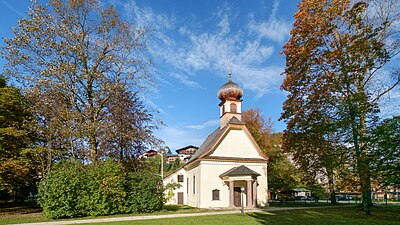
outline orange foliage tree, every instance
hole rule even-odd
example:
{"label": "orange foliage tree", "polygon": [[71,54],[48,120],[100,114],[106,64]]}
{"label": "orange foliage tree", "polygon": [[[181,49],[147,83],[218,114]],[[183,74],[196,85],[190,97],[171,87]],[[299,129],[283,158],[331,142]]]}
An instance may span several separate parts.
{"label": "orange foliage tree", "polygon": [[[286,151],[297,153],[305,149],[312,151],[315,157],[321,160],[327,155],[333,156],[337,153],[347,156],[347,163],[352,163],[360,179],[360,184],[363,194],[363,205],[365,213],[370,214],[371,196],[371,189],[370,148],[367,138],[379,115],[378,101],[390,91],[394,89],[400,82],[400,73],[398,69],[389,71],[389,62],[398,52],[399,39],[394,29],[399,17],[399,2],[394,0],[360,1],[342,0],[303,0],[299,5],[299,10],[294,14],[295,22],[291,34],[290,40],[285,44],[283,52],[286,57],[285,78],[282,84],[281,88],[289,93],[283,107],[284,112],[281,117],[287,124],[283,139],[283,146]],[[382,83],[375,86],[377,80]],[[300,156],[297,163],[302,163]]]}

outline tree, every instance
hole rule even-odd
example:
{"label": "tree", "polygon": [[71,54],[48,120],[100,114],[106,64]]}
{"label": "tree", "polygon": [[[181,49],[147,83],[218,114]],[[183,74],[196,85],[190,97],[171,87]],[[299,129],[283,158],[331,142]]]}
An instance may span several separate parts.
{"label": "tree", "polygon": [[281,190],[288,190],[295,187],[299,183],[299,178],[296,174],[296,169],[285,154],[284,155],[281,149],[282,143],[282,137],[280,133],[273,134],[272,131],[273,124],[271,118],[266,120],[259,109],[250,109],[242,113],[242,120],[246,125],[247,128],[263,152],[269,157],[268,170],[268,181],[269,189],[273,192]]}
{"label": "tree", "polygon": [[[400,83],[400,74],[398,70],[391,73],[387,72],[389,60],[398,54],[398,38],[393,30],[399,15],[398,2],[394,0],[364,1],[337,0],[323,1],[303,0],[299,5],[299,10],[294,14],[295,22],[291,34],[290,40],[285,44],[283,52],[286,56],[285,78],[281,88],[289,92],[288,97],[283,106],[284,111],[281,117],[287,124],[287,129],[284,133],[284,148],[288,149],[295,144],[302,145],[294,142],[290,136],[312,135],[318,139],[314,144],[323,145],[319,150],[324,151],[331,148],[335,152],[337,148],[345,150],[348,161],[356,170],[359,177],[363,195],[363,208],[366,213],[370,215],[371,193],[370,149],[367,137],[378,118],[378,101]],[[378,80],[383,83],[378,86],[373,83]],[[310,144],[304,141],[305,146]]]}
{"label": "tree", "polygon": [[260,110],[261,109],[251,109],[244,111],[242,114],[242,120],[246,125],[247,128],[261,149],[266,153],[267,153],[272,150],[273,146],[273,144],[271,141],[271,135],[272,131],[273,123],[271,118],[265,119]]}
{"label": "tree", "polygon": [[35,133],[35,122],[33,114],[30,110],[29,103],[20,92],[19,89],[6,85],[6,81],[3,76],[0,76],[0,195],[12,197],[17,201],[21,201],[29,195],[29,192],[35,192],[35,183],[38,179],[38,172],[35,168],[34,164],[31,164],[26,154],[27,152],[31,152],[31,148],[36,140]]}
{"label": "tree", "polygon": [[150,146],[156,146],[160,145],[160,140],[153,135],[153,130],[156,128],[152,114],[145,108],[143,103],[138,96],[138,93],[134,93],[124,90],[116,90],[116,97],[111,99],[108,108],[108,113],[105,119],[108,124],[104,140],[101,144],[101,148],[108,150],[105,154],[125,164],[130,163],[130,159],[136,158],[140,154],[146,150]]}
{"label": "tree", "polygon": [[[30,87],[28,94],[34,102],[35,109],[39,116],[46,138],[46,147],[53,149],[60,149],[64,156],[90,160],[94,162],[106,154],[104,143],[114,141],[119,155],[132,151],[119,149],[130,146],[135,135],[151,134],[153,127],[145,125],[153,118],[144,108],[135,92],[142,90],[151,80],[148,71],[150,61],[146,54],[146,39],[147,29],[134,27],[129,23],[120,19],[119,15],[112,6],[105,8],[96,0],[50,0],[49,5],[43,5],[37,2],[33,2],[27,18],[19,19],[18,26],[13,29],[14,37],[5,40],[6,45],[2,48],[1,52],[9,64],[4,66],[6,74],[22,81],[25,87]],[[145,115],[133,119],[138,119],[133,127],[139,127],[144,128],[134,133],[130,127],[128,139],[123,142],[120,138],[121,130],[109,137],[110,131],[117,129],[125,129],[114,124],[118,118],[109,118],[124,113],[131,118],[134,111]],[[125,102],[129,103],[129,109],[121,109],[117,102]],[[134,139],[143,142],[144,138]],[[134,98],[129,100],[125,94]],[[138,126],[142,118],[143,124]]]}
{"label": "tree", "polygon": [[372,157],[372,167],[375,172],[375,178],[382,184],[386,186],[392,185],[396,186],[400,186],[400,116],[395,116],[385,120],[374,129],[371,136],[372,147],[377,151],[373,151]]}

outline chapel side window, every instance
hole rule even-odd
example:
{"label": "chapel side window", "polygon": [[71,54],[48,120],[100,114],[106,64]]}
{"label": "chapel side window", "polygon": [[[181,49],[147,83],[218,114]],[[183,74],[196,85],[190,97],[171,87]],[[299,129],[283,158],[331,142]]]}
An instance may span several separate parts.
{"label": "chapel side window", "polygon": [[233,113],[237,113],[237,107],[235,103],[231,103],[230,106],[230,112]]}
{"label": "chapel side window", "polygon": [[178,177],[178,182],[182,183],[183,181],[184,183],[184,176],[182,175],[178,175],[177,179]]}
{"label": "chapel side window", "polygon": [[213,190],[212,191],[212,200],[220,200],[220,191],[217,189]]}
{"label": "chapel side window", "polygon": [[187,178],[187,194],[189,194],[189,178]]}
{"label": "chapel side window", "polygon": [[195,176],[193,176],[193,194],[195,194],[196,187],[195,184]]}

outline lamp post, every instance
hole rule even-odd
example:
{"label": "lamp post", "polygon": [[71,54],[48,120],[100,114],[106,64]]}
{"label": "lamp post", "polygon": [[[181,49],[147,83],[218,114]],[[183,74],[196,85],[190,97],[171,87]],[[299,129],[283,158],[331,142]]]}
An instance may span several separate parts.
{"label": "lamp post", "polygon": [[244,191],[245,189],[242,185],[241,190],[241,213],[243,216],[244,212]]}
{"label": "lamp post", "polygon": [[163,161],[163,156],[164,150],[160,150],[161,152],[161,177],[163,181],[163,170],[164,164],[163,166],[164,162],[163,164],[164,159]]}

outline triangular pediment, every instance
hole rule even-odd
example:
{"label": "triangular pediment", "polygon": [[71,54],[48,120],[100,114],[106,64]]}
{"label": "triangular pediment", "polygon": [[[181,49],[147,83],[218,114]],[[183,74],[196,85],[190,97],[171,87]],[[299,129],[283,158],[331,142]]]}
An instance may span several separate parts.
{"label": "triangular pediment", "polygon": [[251,136],[251,135],[243,124],[239,126],[234,126],[230,127],[225,134],[214,147],[213,151],[208,154],[208,156],[213,157],[227,157],[232,158],[261,159],[265,159],[262,153],[257,144]]}

